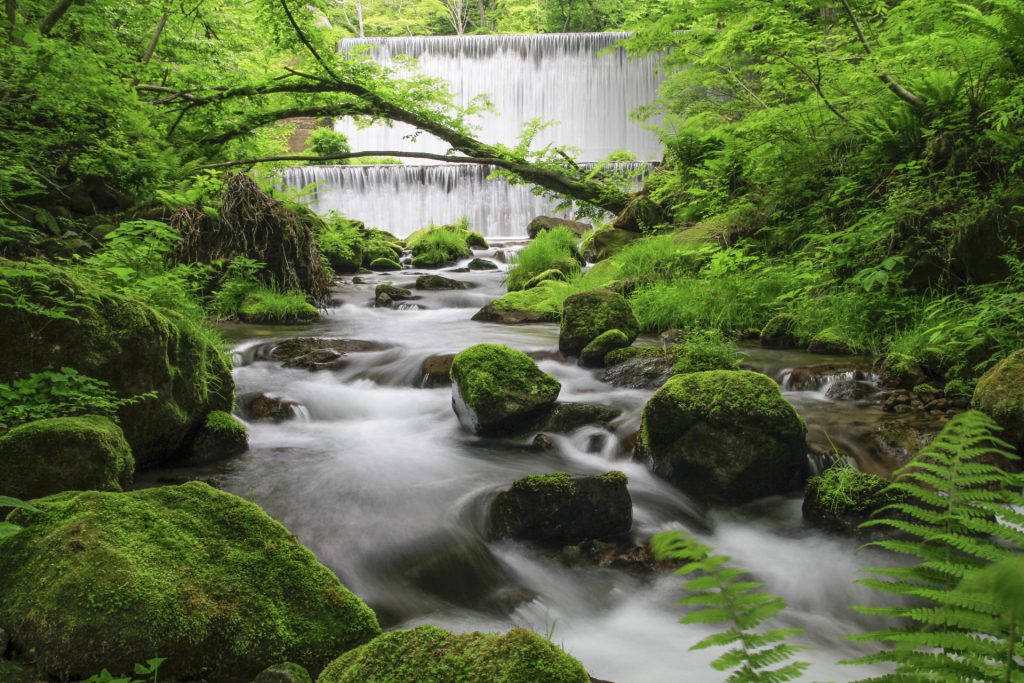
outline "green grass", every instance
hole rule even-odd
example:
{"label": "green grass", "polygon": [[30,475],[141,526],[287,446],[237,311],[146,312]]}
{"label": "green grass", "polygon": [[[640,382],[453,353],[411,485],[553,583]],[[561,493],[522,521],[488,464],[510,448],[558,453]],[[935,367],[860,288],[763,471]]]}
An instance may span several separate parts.
{"label": "green grass", "polygon": [[238,312],[240,318],[252,322],[272,323],[303,322],[315,320],[319,317],[317,309],[307,301],[306,297],[303,293],[294,291],[281,291],[273,288],[262,286],[255,286],[245,297]]}
{"label": "green grass", "polygon": [[525,247],[512,257],[510,270],[506,283],[510,291],[520,290],[527,281],[549,269],[560,270],[571,279],[580,272],[580,266],[575,257],[578,241],[577,237],[569,228],[560,227],[542,232]]}
{"label": "green grass", "polygon": [[677,235],[661,235],[633,241],[612,258],[621,270],[620,278],[640,284],[652,284],[658,282],[671,280],[680,276],[696,274],[716,249],[713,245],[701,245],[681,241]]}

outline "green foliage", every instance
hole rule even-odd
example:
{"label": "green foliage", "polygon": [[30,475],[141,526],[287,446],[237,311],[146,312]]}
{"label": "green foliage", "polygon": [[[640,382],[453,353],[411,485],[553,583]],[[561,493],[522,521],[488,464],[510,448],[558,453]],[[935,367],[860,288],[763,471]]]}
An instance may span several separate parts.
{"label": "green foliage", "polygon": [[119,676],[111,674],[108,670],[104,669],[100,673],[83,680],[79,683],[158,683],[158,671],[160,666],[167,658],[152,658],[143,663],[136,663],[133,668],[133,674],[147,677],[143,679],[138,679],[131,676]]}
{"label": "green foliage", "polygon": [[[344,134],[327,127],[319,127],[311,132],[307,140],[307,146],[310,153],[317,156],[325,157],[350,153],[351,150],[348,139]],[[314,161],[308,162],[311,166],[322,163],[329,164],[349,164],[349,159],[338,159],[322,162]]]}
{"label": "green foliage", "polygon": [[418,266],[435,267],[471,256],[471,251],[467,242],[469,235],[467,220],[462,223],[449,226],[433,227],[419,231],[410,236],[407,240],[407,245],[413,255],[413,263]]}
{"label": "green foliage", "polygon": [[313,321],[320,317],[316,307],[309,303],[305,294],[297,291],[286,291],[276,288],[259,285],[247,291],[236,316],[245,322],[260,323],[296,323]]}
{"label": "green foliage", "polygon": [[686,373],[710,370],[733,370],[739,367],[738,353],[734,342],[718,329],[707,329],[705,330],[684,331],[674,346],[673,352],[677,360],[674,366],[675,373]]}
{"label": "green foliage", "polygon": [[[21,509],[33,512],[38,511],[36,508],[21,500],[8,496],[0,495],[0,510],[11,509]],[[22,530],[21,526],[13,522],[0,520],[0,542],[14,535]]]}
{"label": "green foliage", "polygon": [[857,608],[863,612],[901,620],[885,629],[856,636],[860,640],[877,640],[888,644],[884,651],[856,660],[863,663],[890,662],[896,670],[880,680],[902,680],[905,676],[933,678],[937,680],[1016,680],[1022,671],[1015,657],[1024,652],[1018,619],[999,604],[1000,592],[966,590],[998,570],[989,568],[994,563],[1018,560],[1024,548],[1024,516],[1022,512],[1024,475],[1009,472],[999,465],[1018,459],[1007,444],[996,437],[997,424],[981,412],[969,411],[953,418],[931,444],[897,473],[890,490],[903,499],[882,509],[877,518],[864,523],[865,527],[891,529],[899,534],[870,544],[910,558],[914,564],[870,570],[879,577],[862,580],[866,586],[900,598],[896,605]]}
{"label": "green foliage", "polygon": [[851,466],[844,458],[840,458],[821,474],[808,482],[808,489],[814,488],[816,492],[816,502],[835,518],[847,515],[866,516],[893,499],[893,492],[886,490],[890,483],[878,476],[862,472]]}
{"label": "green foliage", "polygon": [[510,268],[506,283],[510,292],[520,289],[531,279],[549,269],[556,269],[571,277],[580,273],[580,266],[575,256],[579,238],[570,230],[564,227],[559,227],[540,232],[528,245],[510,257]]}
{"label": "green foliage", "polygon": [[787,643],[792,636],[802,633],[803,629],[761,628],[764,623],[786,607],[784,599],[762,592],[763,584],[746,579],[748,572],[729,566],[730,557],[711,554],[711,549],[698,543],[694,538],[677,531],[659,533],[651,539],[652,547],[658,559],[685,562],[675,573],[682,576],[697,575],[682,584],[687,594],[678,604],[694,609],[681,618],[682,623],[724,625],[726,630],[708,636],[691,646],[690,650],[724,646],[730,648],[714,660],[711,665],[717,670],[730,673],[726,680],[732,683],[745,681],[771,683],[798,679],[807,667],[807,663],[791,660],[801,648]]}
{"label": "green foliage", "polygon": [[64,417],[90,414],[108,416],[116,422],[116,413],[120,408],[157,397],[155,392],[148,392],[127,398],[121,397],[105,382],[81,374],[72,368],[63,367],[58,371],[33,373],[9,383],[0,383],[0,432],[30,421],[55,417]]}

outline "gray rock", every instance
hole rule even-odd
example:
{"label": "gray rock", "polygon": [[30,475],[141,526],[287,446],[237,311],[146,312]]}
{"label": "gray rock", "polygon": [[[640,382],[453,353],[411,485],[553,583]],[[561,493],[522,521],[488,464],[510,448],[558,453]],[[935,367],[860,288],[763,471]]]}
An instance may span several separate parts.
{"label": "gray rock", "polygon": [[500,267],[492,261],[478,257],[473,259],[468,265],[468,270],[495,270]]}
{"label": "gray rock", "polygon": [[420,276],[416,279],[415,286],[417,290],[449,290],[468,289],[474,286],[470,283],[456,280],[438,275],[429,274]]}

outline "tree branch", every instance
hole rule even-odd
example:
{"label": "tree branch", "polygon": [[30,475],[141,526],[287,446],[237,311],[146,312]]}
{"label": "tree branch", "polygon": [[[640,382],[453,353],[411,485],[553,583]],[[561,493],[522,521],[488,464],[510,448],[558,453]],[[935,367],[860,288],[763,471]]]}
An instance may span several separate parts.
{"label": "tree branch", "polygon": [[299,39],[315,59],[333,79],[340,81],[338,77],[312,44],[296,21],[289,8],[286,0],[280,0],[280,3],[287,17],[289,22]]}
{"label": "tree branch", "polygon": [[[895,95],[919,111],[924,108],[925,104],[921,98],[904,87],[887,73],[883,72],[878,76]],[[873,51],[855,14],[848,0],[840,0],[846,12],[854,27],[859,40],[868,55],[872,55]]]}
{"label": "tree branch", "polygon": [[818,71],[818,78],[816,79],[805,69],[797,63],[787,57],[783,57],[784,60],[804,76],[807,81],[813,86],[820,99],[831,112],[844,123],[849,123],[848,118],[837,109],[824,94],[821,84],[821,77],[820,60],[817,65]]}
{"label": "tree branch", "polygon": [[55,26],[63,17],[73,4],[81,0],[60,0],[51,10],[44,19],[40,26],[40,31],[44,36],[48,36]]}
{"label": "tree branch", "polygon": [[169,17],[169,12],[165,11],[160,19],[150,42],[140,60],[140,66],[138,71],[132,82],[133,87],[137,86],[142,73],[152,58]]}

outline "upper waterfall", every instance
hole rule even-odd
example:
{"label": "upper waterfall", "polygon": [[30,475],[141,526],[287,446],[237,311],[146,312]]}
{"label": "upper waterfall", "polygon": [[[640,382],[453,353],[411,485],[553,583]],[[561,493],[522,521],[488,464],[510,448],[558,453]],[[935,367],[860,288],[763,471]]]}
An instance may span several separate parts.
{"label": "upper waterfall", "polygon": [[[403,77],[413,73],[396,59],[401,54],[417,59],[420,74],[446,79],[458,105],[467,106],[476,96],[487,95],[495,109],[469,119],[478,128],[478,138],[487,143],[515,144],[526,122],[534,118],[555,123],[535,136],[534,148],[552,144],[578,149],[577,159],[597,162],[616,150],[629,150],[641,160],[659,161],[663,151],[654,134],[632,119],[629,112],[654,101],[661,78],[657,69],[660,57],[654,55],[632,59],[616,45],[628,32],[520,35],[492,35],[347,39],[339,42],[339,51],[347,52],[366,45],[376,60],[397,70]],[[377,125],[359,130],[350,119],[341,119],[335,127],[348,136],[353,150],[415,151],[444,154],[450,145],[425,133],[411,140],[415,129],[405,124]]]}

